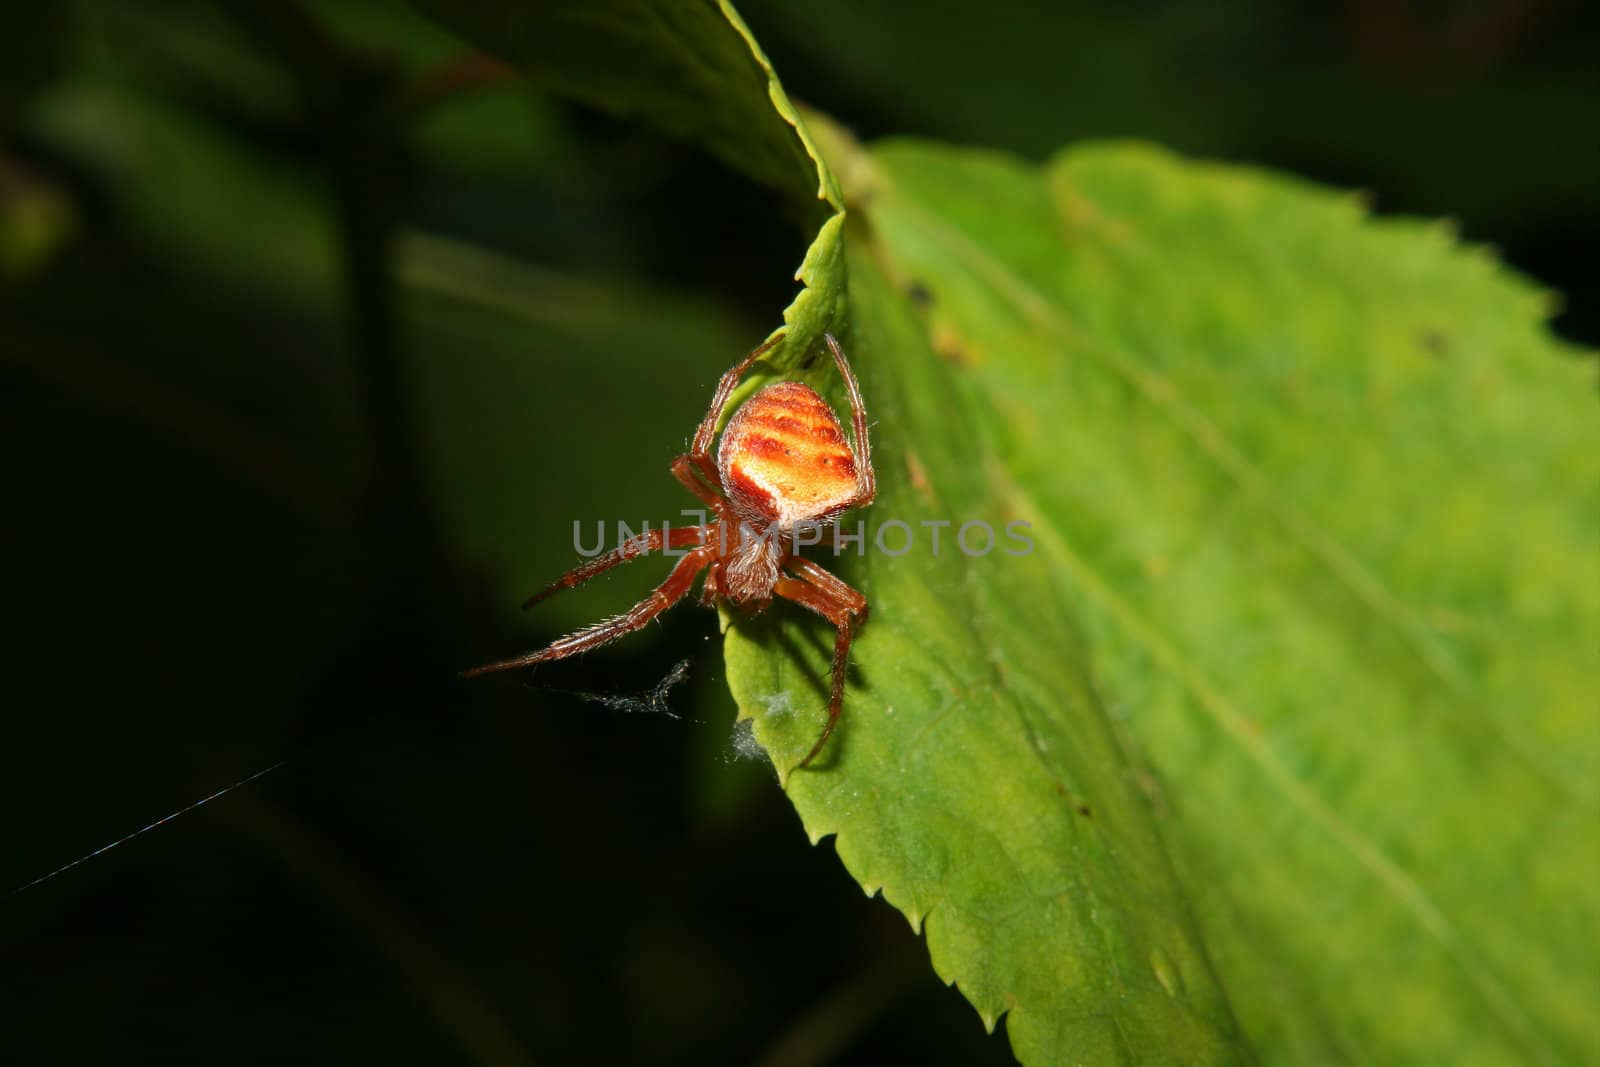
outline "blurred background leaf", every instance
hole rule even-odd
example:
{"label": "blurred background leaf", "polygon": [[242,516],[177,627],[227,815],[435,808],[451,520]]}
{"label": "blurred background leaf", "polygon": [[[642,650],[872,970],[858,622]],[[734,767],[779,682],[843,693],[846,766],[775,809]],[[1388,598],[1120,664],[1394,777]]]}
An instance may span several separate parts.
{"label": "blurred background leaf", "polygon": [[1061,146],[1090,138],[1145,138],[1186,153],[1266,163],[1373,194],[1378,210],[1459,217],[1471,237],[1496,244],[1568,296],[1562,327],[1585,339],[1600,336],[1600,270],[1582,250],[1600,237],[1600,140],[1582,135],[1587,116],[1600,109],[1600,82],[1591,59],[1600,30],[1600,7],[1549,0],[1480,0],[1470,3],[1363,0],[1303,6],[1264,0],[1032,3],[1027,0],[996,0],[975,17],[970,5],[949,2],[860,4],[827,0],[801,7],[767,0],[751,0],[742,8],[794,95],[847,121],[862,137],[909,133],[1006,149],[1041,162]]}
{"label": "blurred background leaf", "polygon": [[675,137],[701,144],[731,167],[782,193],[790,210],[805,232],[818,231],[796,277],[805,287],[786,312],[782,343],[764,359],[770,365],[792,367],[808,359],[826,329],[843,330],[843,268],[838,236],[839,193],[767,59],[730,2],[683,4],[653,0],[625,0],[531,7],[487,0],[458,3],[421,0],[421,6],[486,50],[516,63],[534,84],[626,117],[639,119]]}

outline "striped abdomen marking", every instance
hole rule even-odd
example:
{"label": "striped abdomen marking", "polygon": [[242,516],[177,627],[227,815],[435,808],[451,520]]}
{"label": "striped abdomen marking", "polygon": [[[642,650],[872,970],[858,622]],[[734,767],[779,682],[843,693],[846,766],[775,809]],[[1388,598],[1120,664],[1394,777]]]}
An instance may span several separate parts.
{"label": "striped abdomen marking", "polygon": [[725,488],[741,517],[788,526],[798,522],[830,519],[856,496],[857,476],[854,460],[837,415],[813,389],[800,382],[778,382],[765,387],[740,406],[725,430],[718,450],[718,465]]}

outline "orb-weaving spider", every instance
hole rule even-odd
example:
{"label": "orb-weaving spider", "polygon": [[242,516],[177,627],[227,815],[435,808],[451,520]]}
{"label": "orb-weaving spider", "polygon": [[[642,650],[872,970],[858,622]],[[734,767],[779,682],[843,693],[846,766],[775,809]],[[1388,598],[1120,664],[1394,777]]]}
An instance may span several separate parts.
{"label": "orb-weaving spider", "polygon": [[791,600],[825,617],[837,630],[827,720],[814,746],[796,768],[805,767],[818,755],[834,729],[841,712],[849,650],[854,632],[867,617],[867,598],[821,566],[796,554],[796,533],[826,526],[846,510],[871,503],[875,496],[866,413],[860,389],[841,347],[830,333],[823,335],[849,392],[854,441],[847,441],[835,412],[810,386],[792,380],[770,383],[740,405],[728,423],[713,462],[711,448],[727,400],[748,368],[782,339],[782,333],[763,344],[723,375],[690,449],[672,463],[672,473],[714,512],[714,521],[693,527],[649,531],[563,575],[522,605],[526,609],[561,590],[576,587],[611,568],[665,546],[689,549],[658,588],[627,612],[562,638],[542,649],[464,672],[465,677],[529,666],[586,651],[638,629],[683,598],[702,569],[707,572],[699,603],[712,607],[721,596],[753,614],[764,609],[775,596]]}

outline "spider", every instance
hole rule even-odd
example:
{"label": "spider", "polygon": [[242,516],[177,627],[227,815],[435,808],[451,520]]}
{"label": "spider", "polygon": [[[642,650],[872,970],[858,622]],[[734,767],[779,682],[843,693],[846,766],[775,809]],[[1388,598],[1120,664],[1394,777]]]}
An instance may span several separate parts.
{"label": "spider", "polygon": [[854,634],[867,617],[867,598],[824,568],[796,553],[796,534],[825,527],[845,511],[872,503],[876,491],[865,408],[859,386],[841,347],[831,334],[823,335],[849,393],[854,440],[847,440],[837,415],[816,391],[801,382],[781,381],[767,385],[741,404],[728,422],[713,461],[711,449],[724,408],[737,384],[751,365],[783,339],[781,333],[765,342],[723,375],[688,452],[676,458],[670,468],[677,479],[712,510],[716,519],[704,525],[646,532],[564,574],[523,604],[525,610],[559,591],[575,587],[616,566],[662,548],[689,548],[662,584],[629,611],[559,639],[544,648],[463,672],[464,677],[520,668],[584,652],[639,629],[683,598],[702,569],[707,573],[699,601],[710,608],[722,597],[753,615],[765,609],[775,596],[790,600],[824,617],[836,630],[828,716],[819,737],[796,769],[805,767],[820,753],[840,718],[849,650]]}

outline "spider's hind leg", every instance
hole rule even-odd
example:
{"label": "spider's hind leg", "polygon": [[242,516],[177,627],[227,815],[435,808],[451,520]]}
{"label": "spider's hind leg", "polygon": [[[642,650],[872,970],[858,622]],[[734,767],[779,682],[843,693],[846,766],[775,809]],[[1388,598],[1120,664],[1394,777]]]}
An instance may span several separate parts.
{"label": "spider's hind leg", "polygon": [[[774,588],[776,595],[789,599],[823,616],[836,627],[836,640],[832,666],[832,681],[826,722],[819,736],[809,752],[793,769],[805,768],[819,754],[834,730],[841,715],[849,652],[855,631],[867,604],[861,594],[829,574],[830,579],[852,595],[853,599],[844,597],[834,590],[786,576],[779,579]],[[792,566],[800,562],[797,556],[787,562]]]}
{"label": "spider's hind leg", "polygon": [[787,334],[781,332],[766,341],[748,354],[745,358],[722,376],[706,415],[697,430],[689,454],[698,461],[708,459],[718,423],[729,398],[743,375],[756,361],[780,343]]}
{"label": "spider's hind leg", "polygon": [[857,491],[847,507],[861,507],[872,503],[876,494],[875,472],[871,460],[871,451],[867,415],[859,384],[841,347],[831,333],[825,333],[824,337],[846,386],[851,406],[853,438],[851,443],[852,455],[857,471]]}

